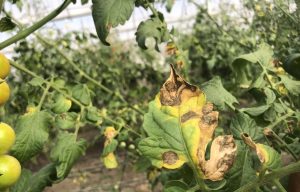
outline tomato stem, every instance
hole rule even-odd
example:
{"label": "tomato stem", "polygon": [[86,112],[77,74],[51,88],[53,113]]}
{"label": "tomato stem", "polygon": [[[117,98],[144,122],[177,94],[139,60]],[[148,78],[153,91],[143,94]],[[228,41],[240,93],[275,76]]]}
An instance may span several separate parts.
{"label": "tomato stem", "polygon": [[65,0],[58,8],[54,10],[49,14],[45,17],[34,24],[32,26],[20,31],[20,32],[6,40],[0,43],[0,50],[20,40],[25,38],[35,31],[43,26],[58,15],[59,14],[73,1],[71,0]]}
{"label": "tomato stem", "polygon": [[248,183],[235,191],[236,192],[244,192],[253,191],[254,188],[258,186],[260,186],[267,183],[272,183],[274,179],[276,179],[292,174],[290,173],[300,172],[300,161],[297,162],[281,168],[277,169],[268,174],[266,174],[260,181],[259,178],[255,179],[255,180]]}

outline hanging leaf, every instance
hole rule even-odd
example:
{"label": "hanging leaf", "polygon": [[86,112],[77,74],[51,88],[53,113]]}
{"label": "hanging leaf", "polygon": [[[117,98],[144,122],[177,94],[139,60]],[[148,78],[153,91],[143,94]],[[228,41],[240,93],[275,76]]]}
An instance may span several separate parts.
{"label": "hanging leaf", "polygon": [[[163,85],[155,100],[149,103],[149,111],[145,116],[143,126],[149,137],[140,141],[139,146],[142,155],[150,159],[153,165],[159,168],[175,169],[181,167],[185,162],[197,169],[202,178],[213,180],[222,180],[224,174],[233,164],[236,152],[236,147],[232,135],[219,136],[213,140],[214,131],[218,123],[218,112],[213,110],[213,105],[210,103],[206,103],[206,99],[204,94],[200,89],[193,85],[187,83],[181,76],[177,75],[172,66],[171,75]],[[210,157],[207,161],[205,157],[207,145],[211,141]]]}
{"label": "hanging leaf", "polygon": [[16,126],[16,135],[17,135],[15,144],[13,146],[11,151],[13,155],[20,161],[24,161],[28,160],[32,157],[39,153],[43,148],[44,144],[47,142],[49,134],[49,128],[51,120],[51,117],[49,113],[45,111],[34,111],[25,114],[18,119]]}
{"label": "hanging leaf", "polygon": [[158,52],[159,50],[159,49],[158,45],[163,42],[167,41],[169,38],[169,33],[166,24],[163,22],[164,20],[163,16],[160,12],[158,17],[154,16],[153,16],[149,19],[145,21],[140,23],[137,30],[136,34],[136,40],[139,46],[143,49],[147,49],[146,43],[146,39],[149,38],[154,38],[156,43],[155,46],[155,48]]}
{"label": "hanging leaf", "polygon": [[[3,32],[14,29],[16,25],[17,24],[13,23],[9,17],[4,17],[0,19],[0,32]],[[1,4],[0,7],[1,8]],[[0,11],[1,13],[1,10]]]}
{"label": "hanging leaf", "polygon": [[[263,76],[261,76],[262,68],[266,69],[271,67],[271,60],[273,55],[273,51],[271,47],[269,45],[265,44],[261,44],[258,50],[252,53],[242,55],[238,57],[233,61],[232,66],[234,71],[236,75],[237,82],[240,83],[241,87],[245,88],[249,88],[251,84],[254,83],[258,86],[262,84],[254,81],[256,80]],[[257,65],[257,68],[251,68],[250,65],[251,63]]]}
{"label": "hanging leaf", "polygon": [[[238,103],[237,99],[223,87],[222,82],[219,76],[214,77],[214,78],[207,82],[203,83],[201,87],[203,88],[203,90],[207,97],[207,100],[211,102],[216,105],[219,109],[224,110],[226,109],[226,105],[233,109],[236,108],[232,105],[235,103]],[[216,91],[217,89],[217,93]]]}
{"label": "hanging leaf", "polygon": [[92,14],[94,22],[98,36],[102,42],[102,43],[106,45],[110,45],[107,41],[106,39],[109,33],[111,28],[114,27],[118,26],[119,24],[123,25],[130,17],[133,11],[134,7],[135,0],[93,0],[92,3],[93,3],[92,10]]}

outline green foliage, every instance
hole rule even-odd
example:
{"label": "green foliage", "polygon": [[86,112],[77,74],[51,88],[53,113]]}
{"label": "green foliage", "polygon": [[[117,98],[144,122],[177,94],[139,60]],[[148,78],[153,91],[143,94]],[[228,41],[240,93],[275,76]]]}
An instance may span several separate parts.
{"label": "green foliage", "polygon": [[[141,22],[136,30],[136,41],[142,50],[135,48],[134,44],[115,41],[111,47],[104,47],[98,44],[97,35],[79,32],[47,34],[46,38],[37,33],[37,38],[27,39],[19,42],[14,49],[13,66],[17,69],[6,79],[11,88],[11,98],[1,112],[0,116],[2,121],[15,125],[17,138],[11,152],[24,165],[43,154],[50,163],[34,173],[24,168],[19,182],[9,190],[14,192],[29,191],[38,192],[55,182],[59,182],[66,178],[72,167],[91,145],[102,136],[102,128],[113,124],[119,134],[103,148],[102,157],[114,152],[111,157],[114,161],[120,147],[127,152],[139,171],[149,172],[149,179],[153,187],[159,183],[163,184],[165,192],[174,191],[228,191],[243,190],[250,180],[257,181],[251,190],[255,187],[257,191],[271,191],[274,186],[273,180],[290,173],[281,168],[280,156],[287,154],[298,160],[300,153],[299,136],[300,104],[299,57],[300,42],[299,13],[299,1],[295,2],[297,6],[295,11],[291,11],[289,3],[282,1],[241,1],[238,8],[228,3],[220,3],[218,12],[211,14],[209,7],[201,4],[191,34],[179,34],[175,29],[169,30],[163,14],[156,9],[153,0],[93,0],[92,14],[98,36],[104,45],[109,45],[108,36],[111,28],[125,23],[130,17],[136,5],[153,12],[146,21]],[[211,136],[200,151],[196,137],[198,129],[190,124],[186,127],[180,122],[183,114],[173,113],[171,109],[158,107],[155,101],[150,102],[161,87],[165,70],[167,65],[160,66],[156,55],[160,54],[158,44],[167,43],[168,62],[174,63],[176,68],[195,84],[200,84],[207,100],[215,105],[221,111],[215,137]],[[233,134],[237,148],[237,153],[232,167],[221,181],[213,181],[205,178],[203,170],[197,168],[199,162],[195,163],[195,152],[205,151],[205,162],[215,158],[214,141],[224,134]],[[0,19],[0,31],[15,29],[15,23],[7,16]],[[100,129],[95,135],[93,140],[80,139],[81,131],[90,128]],[[178,154],[178,164],[171,166],[164,162],[163,156]],[[174,0],[160,0],[169,12],[172,7]],[[155,56],[151,50],[147,42],[151,38],[155,40]],[[187,110],[193,109],[193,104],[172,109],[183,108]],[[201,116],[206,110],[199,113],[203,122],[213,120]],[[149,111],[143,118],[142,114],[149,102]],[[9,0],[8,3],[16,3],[21,8],[21,1]],[[86,4],[89,0],[81,0],[81,4]],[[172,170],[159,169],[166,166]],[[245,138],[254,143],[246,142]]]}
{"label": "green foliage", "polygon": [[42,151],[43,147],[48,140],[49,132],[49,126],[51,121],[51,117],[48,112],[44,111],[34,111],[36,112],[29,113],[22,116],[18,119],[16,126],[16,132],[17,136],[16,138],[16,142],[12,149],[12,154],[19,160],[23,162],[28,160],[37,154]]}
{"label": "green foliage", "polygon": [[124,24],[130,17],[133,11],[135,1],[133,0],[123,0],[121,1],[117,0],[93,0],[92,13],[97,33],[102,42],[106,45],[110,45],[107,41],[106,39],[108,35],[111,28],[114,27],[118,26],[120,24]]}
{"label": "green foliage", "polygon": [[[239,102],[237,100],[237,99],[223,87],[220,77],[216,76],[211,80],[202,84],[202,86],[204,93],[205,93],[208,100],[209,101],[216,105],[219,109],[224,110],[226,109],[226,106],[228,106],[232,109],[236,108],[232,105]],[[216,94],[215,90],[218,90],[218,94]]]}
{"label": "green foliage", "polygon": [[76,142],[76,135],[69,133],[61,133],[58,138],[58,140],[55,147],[52,149],[51,154],[51,159],[54,163],[55,161],[56,167],[57,179],[60,180],[64,179],[67,176],[75,162],[84,154],[87,147],[87,143],[84,139],[80,139]]}
{"label": "green foliage", "polygon": [[170,35],[166,25],[164,22],[164,18],[162,14],[160,12],[158,16],[153,16],[149,19],[145,21],[140,23],[137,29],[136,36],[136,40],[139,46],[143,49],[147,49],[146,43],[146,39],[151,37],[155,39],[155,48],[158,52],[159,51],[158,44],[165,42],[168,40]]}

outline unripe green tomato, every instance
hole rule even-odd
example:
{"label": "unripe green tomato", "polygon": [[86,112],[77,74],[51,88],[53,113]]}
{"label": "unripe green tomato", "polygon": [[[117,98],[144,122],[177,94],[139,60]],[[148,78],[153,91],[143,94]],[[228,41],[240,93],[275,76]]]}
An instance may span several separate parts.
{"label": "unripe green tomato", "polygon": [[16,135],[15,134],[14,130],[8,125],[4,123],[0,123],[0,155],[7,153],[12,146],[14,144]]}
{"label": "unripe green tomato", "polygon": [[121,148],[125,148],[126,146],[126,142],[122,141],[122,143],[121,141],[119,145],[120,147]]}
{"label": "unripe green tomato", "polygon": [[1,155],[0,158],[0,189],[4,189],[9,187],[16,183],[20,176],[21,172],[21,166],[18,160],[15,158],[11,156],[7,155]]}
{"label": "unripe green tomato", "polygon": [[134,150],[135,149],[135,145],[134,144],[130,144],[129,146],[129,150],[130,149]]}

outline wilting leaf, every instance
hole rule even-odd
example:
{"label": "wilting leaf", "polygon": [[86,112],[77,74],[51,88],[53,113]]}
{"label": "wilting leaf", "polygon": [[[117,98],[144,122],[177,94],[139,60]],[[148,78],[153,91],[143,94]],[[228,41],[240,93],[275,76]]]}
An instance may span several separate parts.
{"label": "wilting leaf", "polygon": [[105,131],[104,132],[105,139],[104,148],[101,157],[105,167],[109,169],[113,169],[117,167],[118,165],[117,159],[116,158],[114,154],[114,152],[116,149],[118,145],[118,141],[113,138],[118,134],[114,127],[106,127]]}
{"label": "wilting leaf", "polygon": [[[139,144],[139,148],[142,154],[151,160],[152,164],[159,168],[164,167],[170,169],[175,169],[180,167],[185,163],[196,166],[202,178],[213,180],[222,180],[224,173],[232,166],[236,152],[236,147],[232,135],[219,136],[213,140],[214,131],[218,123],[218,112],[213,110],[213,105],[210,103],[206,103],[206,99],[204,94],[200,89],[193,85],[187,83],[183,78],[176,74],[175,70],[172,68],[170,77],[164,84],[154,101],[150,102],[149,107],[149,111],[145,116],[143,126],[149,137],[142,140]],[[205,160],[206,147],[210,141],[212,141],[210,155],[210,159]]]}

